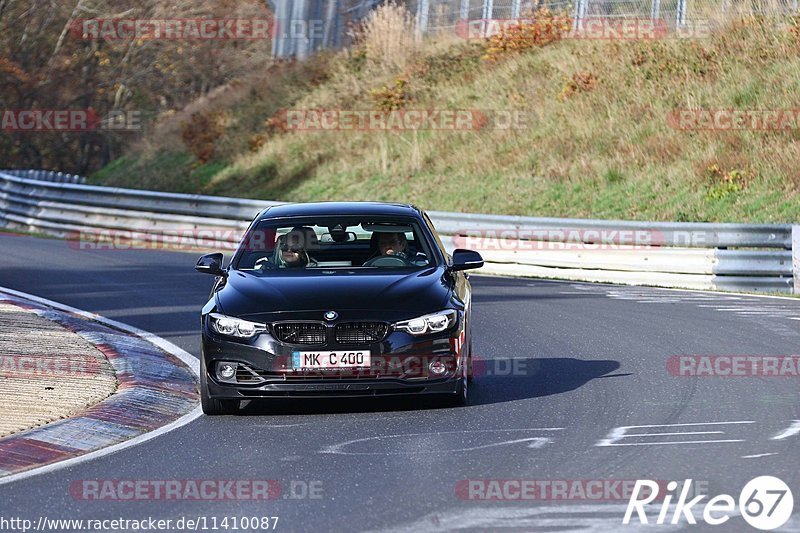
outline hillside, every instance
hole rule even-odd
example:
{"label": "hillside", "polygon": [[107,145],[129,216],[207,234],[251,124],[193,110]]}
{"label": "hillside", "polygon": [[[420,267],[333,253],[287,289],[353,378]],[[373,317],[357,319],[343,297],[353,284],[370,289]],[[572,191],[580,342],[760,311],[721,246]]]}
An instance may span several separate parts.
{"label": "hillside", "polygon": [[[521,32],[502,34],[488,41],[445,37],[418,44],[408,37],[401,14],[386,12],[363,31],[359,45],[349,51],[319,56],[304,63],[282,63],[234,80],[161,122],[128,152],[91,177],[94,182],[109,185],[292,201],[329,200],[384,200],[412,202],[429,209],[550,216],[693,221],[800,221],[800,125],[794,120],[800,92],[800,37],[796,20],[767,21],[751,18],[731,21],[707,37],[646,40],[587,40]],[[468,110],[475,119],[468,128],[408,131],[314,130],[314,122],[304,122],[305,129],[295,129],[281,110],[338,110],[338,119],[348,110]],[[755,127],[737,128],[724,121],[736,110],[760,110]],[[492,126],[506,112],[521,116],[516,128]],[[721,110],[723,115],[703,114],[703,110]],[[718,122],[703,130],[709,116]]]}

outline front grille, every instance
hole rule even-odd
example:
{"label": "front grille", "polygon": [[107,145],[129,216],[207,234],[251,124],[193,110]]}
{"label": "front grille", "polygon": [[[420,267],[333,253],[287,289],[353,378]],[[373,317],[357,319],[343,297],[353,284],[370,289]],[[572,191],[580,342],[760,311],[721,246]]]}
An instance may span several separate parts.
{"label": "front grille", "polygon": [[280,323],[273,326],[275,337],[282,342],[294,344],[317,345],[324,344],[326,340],[325,327],[322,323],[294,322],[289,322],[285,323]]}
{"label": "front grille", "polygon": [[367,344],[381,341],[386,335],[388,331],[388,324],[381,322],[352,322],[350,323],[343,323],[336,326],[335,331],[335,338],[338,343],[345,344]]}

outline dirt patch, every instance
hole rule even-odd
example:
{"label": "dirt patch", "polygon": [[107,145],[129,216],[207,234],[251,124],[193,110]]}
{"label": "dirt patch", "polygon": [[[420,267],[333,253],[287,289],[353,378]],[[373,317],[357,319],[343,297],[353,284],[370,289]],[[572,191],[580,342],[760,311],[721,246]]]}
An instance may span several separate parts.
{"label": "dirt patch", "polygon": [[117,382],[113,368],[104,355],[81,336],[26,309],[3,302],[0,306],[0,403],[0,437],[4,436],[74,415],[78,412],[105,399],[117,389]]}

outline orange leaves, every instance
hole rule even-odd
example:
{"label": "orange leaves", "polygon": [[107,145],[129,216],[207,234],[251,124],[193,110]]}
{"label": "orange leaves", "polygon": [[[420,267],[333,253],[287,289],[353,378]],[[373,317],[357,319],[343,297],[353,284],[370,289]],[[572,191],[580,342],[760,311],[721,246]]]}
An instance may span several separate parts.
{"label": "orange leaves", "polygon": [[206,114],[200,113],[196,113],[192,114],[190,121],[183,124],[181,130],[181,136],[183,141],[189,150],[193,153],[200,163],[206,163],[213,157],[216,147],[215,143],[224,132],[224,127],[222,121],[222,114],[217,112],[211,112]]}
{"label": "orange leaves", "polygon": [[582,71],[573,74],[571,78],[566,83],[559,95],[559,99],[563,100],[571,96],[577,92],[589,92],[595,88],[598,82],[598,78],[594,73],[587,71]]}
{"label": "orange leaves", "polygon": [[495,61],[505,56],[544,46],[561,40],[566,33],[570,31],[572,23],[571,19],[556,15],[548,9],[544,8],[537,11],[534,18],[529,21],[521,21],[517,24],[506,27],[486,40],[484,59]]}

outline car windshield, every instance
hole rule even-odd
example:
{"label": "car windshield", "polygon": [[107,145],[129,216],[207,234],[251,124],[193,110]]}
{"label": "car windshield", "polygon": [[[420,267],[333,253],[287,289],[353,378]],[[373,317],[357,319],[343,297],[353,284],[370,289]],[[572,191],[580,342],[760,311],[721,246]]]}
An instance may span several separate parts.
{"label": "car windshield", "polygon": [[311,269],[351,268],[388,269],[419,269],[432,266],[436,262],[429,243],[415,219],[395,218],[385,218],[319,217],[310,219],[264,219],[253,225],[241,242],[234,261],[235,269],[260,274]]}

